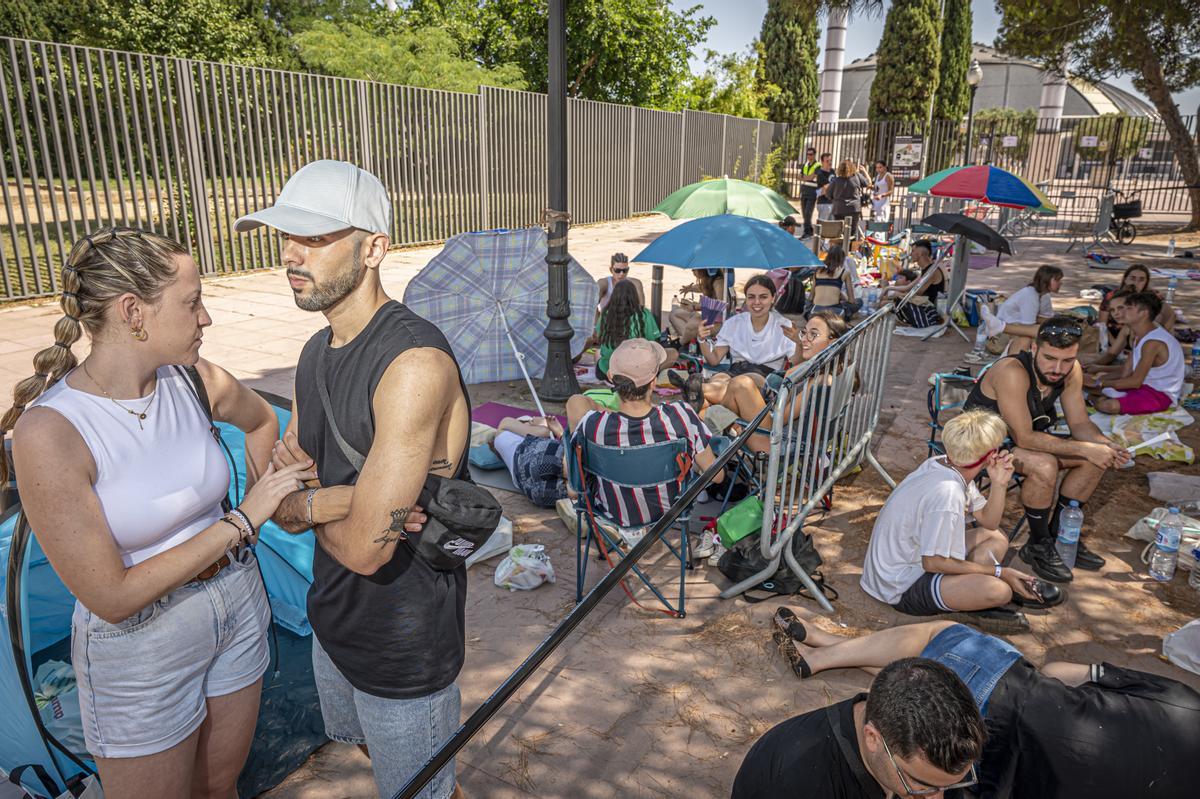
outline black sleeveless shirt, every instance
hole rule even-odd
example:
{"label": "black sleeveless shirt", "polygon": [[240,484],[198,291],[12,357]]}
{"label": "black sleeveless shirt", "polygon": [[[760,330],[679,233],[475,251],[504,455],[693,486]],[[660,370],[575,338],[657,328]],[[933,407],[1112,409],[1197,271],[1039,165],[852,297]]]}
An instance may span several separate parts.
{"label": "black sleeveless shirt", "polygon": [[[451,685],[462,667],[465,651],[464,613],[467,577],[465,566],[449,573],[433,570],[405,542],[398,543],[392,560],[371,576],[362,576],[343,566],[318,544],[314,550],[313,579],[307,598],[308,617],[317,637],[335,665],[355,688],[372,695],[397,699],[423,697]],[[455,357],[442,332],[399,302],[390,301],[380,307],[368,325],[352,340],[340,348],[329,348],[331,330],[327,327],[313,336],[304,347],[295,373],[299,441],[304,450],[314,458],[322,486],[353,485],[359,476],[340,449],[327,424],[315,378],[322,350],[327,350],[327,386],[339,430],[352,448],[368,454],[374,437],[373,395],[385,371],[403,351],[429,346]],[[466,447],[466,441],[456,477],[463,478],[467,470]]]}
{"label": "black sleeveless shirt", "polygon": [[[1052,388],[1050,393],[1043,398],[1038,387],[1037,376],[1033,366],[1032,353],[1027,350],[1014,355],[1005,357],[1015,359],[1022,364],[1029,378],[1029,388],[1027,394],[1027,401],[1033,429],[1039,432],[1044,432],[1054,426],[1057,420],[1056,402],[1063,390],[1063,384]],[[983,409],[1000,415],[998,400],[986,396],[982,390],[983,378],[976,382],[964,404],[964,410]]]}

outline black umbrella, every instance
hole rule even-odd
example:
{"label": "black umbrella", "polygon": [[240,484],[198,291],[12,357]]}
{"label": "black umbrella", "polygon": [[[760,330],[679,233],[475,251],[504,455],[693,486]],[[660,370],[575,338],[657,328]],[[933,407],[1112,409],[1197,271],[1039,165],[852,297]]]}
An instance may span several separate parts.
{"label": "black umbrella", "polygon": [[923,219],[922,223],[954,235],[961,236],[990,250],[1012,255],[1012,250],[1009,241],[987,224],[962,214],[952,213],[936,213]]}

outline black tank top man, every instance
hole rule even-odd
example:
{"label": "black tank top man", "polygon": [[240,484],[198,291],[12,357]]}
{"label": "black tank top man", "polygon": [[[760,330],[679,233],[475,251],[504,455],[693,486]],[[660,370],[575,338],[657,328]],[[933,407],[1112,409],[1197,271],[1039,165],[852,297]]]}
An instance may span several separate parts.
{"label": "black tank top man", "polygon": [[[1027,394],[1027,401],[1033,429],[1038,432],[1044,432],[1055,426],[1057,419],[1056,402],[1062,392],[1063,384],[1053,387],[1050,393],[1043,397],[1038,386],[1038,381],[1033,362],[1033,354],[1027,350],[1001,360],[1014,359],[1021,363],[1029,378],[1029,388]],[[1000,415],[998,400],[986,396],[982,391],[983,378],[976,382],[964,404],[964,410],[983,409]]]}
{"label": "black tank top man", "polygon": [[[465,652],[464,612],[467,580],[465,565],[451,572],[435,571],[403,542],[397,545],[392,560],[371,576],[359,575],[339,563],[317,543],[314,551],[312,584],[307,599],[308,618],[323,648],[350,683],[363,692],[384,698],[401,699],[430,695],[453,683],[461,669]],[[442,332],[399,302],[390,301],[381,306],[367,326],[352,340],[340,348],[329,348],[330,327],[318,332],[305,344],[295,373],[299,440],[304,450],[314,458],[322,485],[353,485],[359,474],[342,453],[326,421],[315,378],[322,350],[327,350],[327,384],[339,431],[354,449],[368,454],[374,437],[373,395],[386,369],[401,353],[414,348],[436,348],[455,358]],[[466,441],[456,477],[464,479],[467,468]],[[465,398],[468,392],[460,377],[460,385]]]}

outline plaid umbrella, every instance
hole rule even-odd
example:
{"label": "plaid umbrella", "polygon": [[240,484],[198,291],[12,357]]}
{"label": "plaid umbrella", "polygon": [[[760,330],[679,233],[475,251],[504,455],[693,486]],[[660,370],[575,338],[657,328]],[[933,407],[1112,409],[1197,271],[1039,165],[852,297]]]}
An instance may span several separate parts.
{"label": "plaid umbrella", "polygon": [[[403,297],[405,305],[440,328],[449,341],[467,384],[510,380],[544,373],[547,344],[543,331],[547,323],[546,309],[548,282],[546,233],[542,227],[515,230],[464,233],[447,240],[442,251],[408,284]],[[579,355],[594,328],[598,291],[596,281],[573,258],[567,266],[571,307],[570,321],[575,332],[571,342],[572,357]]]}

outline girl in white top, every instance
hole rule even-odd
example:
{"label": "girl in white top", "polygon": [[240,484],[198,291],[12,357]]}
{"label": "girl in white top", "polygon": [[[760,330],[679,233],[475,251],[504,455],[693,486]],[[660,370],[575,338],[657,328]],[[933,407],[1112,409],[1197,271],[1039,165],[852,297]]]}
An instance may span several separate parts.
{"label": "girl in white top", "polygon": [[[212,322],[203,305],[197,265],[180,244],[151,233],[124,228],[101,230],[76,243],[63,270],[62,318],[55,324],[55,343],[34,356],[34,375],[15,386],[13,406],[0,422],[0,434],[13,430],[13,454],[19,494],[27,518],[51,564],[77,600],[71,636],[85,742],[95,758],[108,799],[178,796],[231,796],[251,742],[266,662],[266,598],[248,544],[284,496],[316,476],[305,463],[276,472],[268,464],[279,426],[269,405],[223,370],[198,358],[203,331]],[[247,492],[240,507],[224,514],[220,505],[229,488],[229,471],[190,382],[175,364],[195,365],[209,396],[214,416],[246,431]],[[85,330],[91,339],[91,352],[79,367],[71,348]]]}
{"label": "girl in white top", "polygon": [[871,201],[872,207],[872,220],[876,222],[890,222],[890,200],[894,190],[894,179],[888,170],[886,162],[881,160],[874,161],[875,176]]}
{"label": "girl in white top", "polygon": [[798,333],[792,323],[773,309],[776,293],[775,283],[765,275],[756,275],[746,282],[744,311],[728,319],[721,327],[715,341],[711,338],[712,328],[702,324],[699,331],[701,352],[708,364],[717,365],[729,354],[733,362],[729,374],[756,374],[763,377],[782,368],[788,359],[799,361],[801,354]]}
{"label": "girl in white top", "polygon": [[1056,266],[1042,265],[1037,269],[1031,282],[1010,296],[993,314],[985,303],[979,304],[985,332],[990,339],[1006,332],[1011,338],[1003,354],[1013,354],[1029,349],[1037,333],[1037,324],[1055,315],[1050,295],[1060,290],[1064,272]]}

